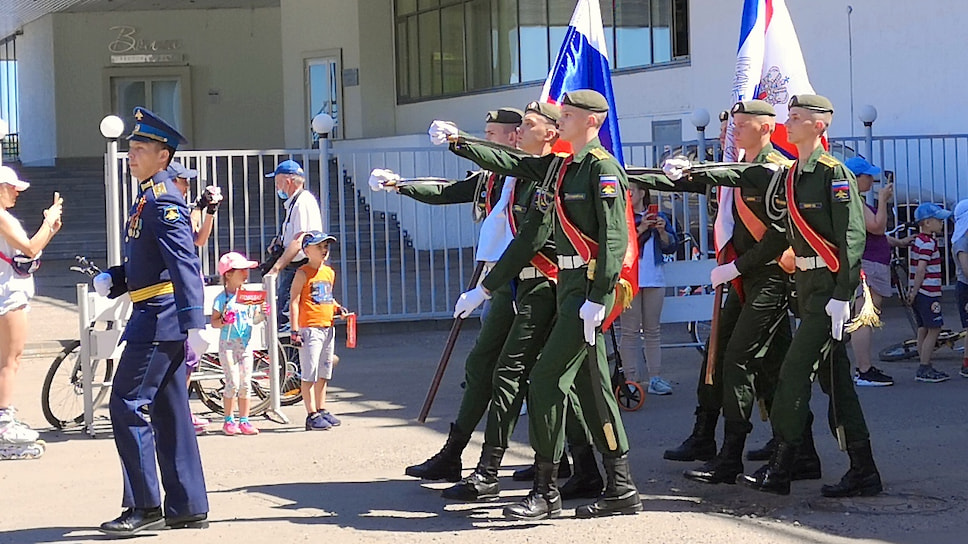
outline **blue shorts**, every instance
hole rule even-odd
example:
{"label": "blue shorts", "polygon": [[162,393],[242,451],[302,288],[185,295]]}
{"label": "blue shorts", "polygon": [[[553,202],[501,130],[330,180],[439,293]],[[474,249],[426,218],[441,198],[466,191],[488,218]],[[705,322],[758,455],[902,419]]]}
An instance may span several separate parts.
{"label": "blue shorts", "polygon": [[956,284],[956,292],[960,318],[962,327],[968,329],[968,285],[959,281]]}
{"label": "blue shorts", "polygon": [[943,327],[943,322],[941,302],[941,297],[931,297],[918,292],[912,306],[917,324],[919,328],[926,328],[931,329]]}

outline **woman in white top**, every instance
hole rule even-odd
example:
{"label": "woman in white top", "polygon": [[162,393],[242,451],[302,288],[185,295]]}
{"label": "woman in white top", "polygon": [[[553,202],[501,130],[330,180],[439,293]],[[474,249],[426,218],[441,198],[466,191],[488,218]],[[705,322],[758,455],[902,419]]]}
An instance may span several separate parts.
{"label": "woman in white top", "polygon": [[37,441],[38,434],[17,420],[12,405],[13,390],[27,334],[27,325],[25,312],[34,293],[34,284],[32,275],[33,263],[61,227],[62,198],[55,192],[52,206],[45,210],[43,223],[33,237],[29,238],[20,222],[9,211],[16,203],[19,193],[29,187],[29,183],[20,180],[15,171],[6,166],[0,166],[0,249],[2,261],[0,265],[0,446],[15,444],[27,444]]}

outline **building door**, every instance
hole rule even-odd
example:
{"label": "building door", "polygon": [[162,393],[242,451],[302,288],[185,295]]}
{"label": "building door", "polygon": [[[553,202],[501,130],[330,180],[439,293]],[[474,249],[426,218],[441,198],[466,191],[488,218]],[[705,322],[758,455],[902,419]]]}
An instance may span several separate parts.
{"label": "building door", "polygon": [[105,104],[111,112],[124,119],[126,128],[129,129],[134,125],[133,110],[137,105],[151,110],[173,126],[190,141],[192,140],[192,114],[190,69],[186,66],[158,67],[145,66],[143,67],[112,67],[105,70],[105,89],[110,89],[110,96],[105,96]]}
{"label": "building door", "polygon": [[312,131],[311,122],[316,115],[323,113],[330,115],[335,121],[334,127],[329,135],[329,139],[338,139],[343,137],[341,114],[341,98],[342,86],[340,56],[338,52],[332,55],[321,56],[306,59],[305,63],[307,107],[306,126],[309,144],[314,148],[318,148],[318,135]]}

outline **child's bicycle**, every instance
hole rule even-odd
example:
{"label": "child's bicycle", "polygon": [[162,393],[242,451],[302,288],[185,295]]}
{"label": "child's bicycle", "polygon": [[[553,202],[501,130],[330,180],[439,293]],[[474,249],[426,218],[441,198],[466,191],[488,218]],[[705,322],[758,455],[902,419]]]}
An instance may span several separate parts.
{"label": "child's bicycle", "polygon": [[[893,362],[917,358],[918,350],[916,337],[918,329],[913,310],[907,300],[909,280],[907,259],[900,252],[900,248],[892,247],[892,254],[890,265],[891,281],[903,307],[905,315],[911,327],[915,337],[891,345],[879,351],[879,360],[886,362]],[[955,351],[960,351],[964,349],[960,341],[966,336],[966,331],[956,332],[949,329],[943,329],[935,343],[935,351],[943,347],[947,347]],[[886,232],[886,236],[894,236],[899,233],[907,234],[918,227],[913,223],[905,222]]]}

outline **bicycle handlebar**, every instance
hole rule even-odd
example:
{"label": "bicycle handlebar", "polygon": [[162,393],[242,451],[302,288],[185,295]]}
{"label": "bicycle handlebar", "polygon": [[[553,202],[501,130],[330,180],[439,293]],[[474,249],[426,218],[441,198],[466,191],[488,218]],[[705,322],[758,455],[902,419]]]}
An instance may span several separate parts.
{"label": "bicycle handlebar", "polygon": [[917,224],[913,222],[903,222],[900,223],[892,229],[889,230],[884,233],[887,236],[892,236],[903,230],[909,230],[918,228]]}

